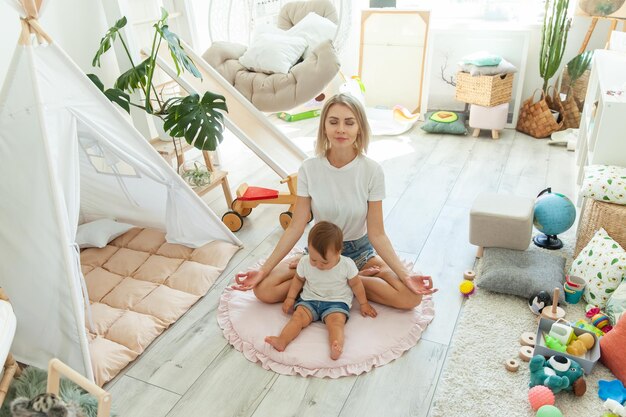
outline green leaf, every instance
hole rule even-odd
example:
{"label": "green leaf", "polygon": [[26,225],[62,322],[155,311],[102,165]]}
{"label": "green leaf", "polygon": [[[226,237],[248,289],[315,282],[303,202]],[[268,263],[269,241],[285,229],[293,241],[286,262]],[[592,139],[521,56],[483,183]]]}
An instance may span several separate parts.
{"label": "green leaf", "polygon": [[606,294],[610,294],[614,292],[616,290],[614,289],[606,289],[605,292]]}
{"label": "green leaf", "polygon": [[164,130],[174,137],[184,137],[188,143],[201,150],[215,150],[217,146],[223,139],[224,124],[223,119],[223,112],[228,112],[224,97],[207,91],[201,99],[196,93],[184,98],[177,98],[169,100],[165,103],[166,113],[164,120]]}
{"label": "green leaf", "polygon": [[594,293],[593,292],[589,292],[589,296],[590,295],[592,299],[595,299],[596,297]]}
{"label": "green leaf", "polygon": [[109,50],[116,38],[120,30],[127,24],[127,20],[125,16],[120,19],[109,29],[101,40],[98,50],[92,61],[92,66],[96,66],[100,67],[101,65],[100,59],[103,54]]}
{"label": "green leaf", "polygon": [[590,50],[582,53],[576,56],[567,63],[567,71],[570,78],[570,82],[569,86],[572,86],[576,80],[580,78],[589,67],[591,63],[593,55],[594,50]]}
{"label": "green leaf", "polygon": [[611,180],[613,179],[608,179],[607,182],[610,186],[611,185],[613,181]]}
{"label": "green leaf", "polygon": [[111,88],[104,91],[105,96],[112,102],[117,104],[121,107],[128,113],[130,113],[130,96],[122,90],[114,88]]}
{"label": "green leaf", "polygon": [[605,195],[602,199],[606,201],[610,201],[610,198],[609,197]]}
{"label": "green leaf", "polygon": [[612,246],[613,249],[617,249],[618,247],[618,245],[614,243]]}
{"label": "green leaf", "polygon": [[614,258],[611,262],[611,265],[613,265],[619,261],[619,260],[618,258]]}
{"label": "green leaf", "polygon": [[160,33],[163,39],[167,42],[173,62],[175,63],[177,74],[180,75],[181,71],[181,66],[193,74],[197,78],[202,78],[201,74],[194,63],[184,50],[180,42],[179,36],[170,31],[168,25],[164,25],[160,28],[155,26],[156,30]]}
{"label": "green leaf", "polygon": [[580,260],[576,263],[579,265],[583,263],[582,262],[584,261]]}
{"label": "green leaf", "polygon": [[597,275],[598,278],[602,280],[602,273],[600,272],[598,272]]}
{"label": "green leaf", "polygon": [[590,249],[588,253],[588,256],[592,256],[593,255],[593,251]]}
{"label": "green leaf", "polygon": [[148,58],[135,67],[128,70],[119,76],[115,83],[114,87],[124,91],[131,92],[143,86],[145,87],[147,83],[147,75],[153,62]]}
{"label": "green leaf", "polygon": [[89,79],[93,82],[100,91],[104,92],[104,85],[97,75],[93,74],[86,74]]}

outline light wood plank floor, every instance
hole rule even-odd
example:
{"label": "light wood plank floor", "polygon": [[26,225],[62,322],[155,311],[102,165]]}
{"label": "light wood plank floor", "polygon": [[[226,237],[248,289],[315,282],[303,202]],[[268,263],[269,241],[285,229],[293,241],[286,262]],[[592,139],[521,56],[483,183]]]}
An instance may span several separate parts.
{"label": "light wood plank floor", "polygon": [[[211,291],[148,348],[145,353],[107,386],[120,417],[270,416],[377,417],[428,416],[462,304],[457,287],[464,270],[474,267],[475,248],[468,243],[469,209],[478,192],[489,191],[534,196],[546,186],[552,185],[555,190],[574,198],[574,154],[511,130],[504,131],[500,140],[442,135],[428,135],[416,128],[407,134],[394,137],[375,137],[368,154],[383,164],[386,176],[387,196],[384,205],[387,232],[400,255],[415,264],[415,269],[432,275],[440,290],[435,296],[436,316],[418,344],[396,361],[366,374],[334,380],[278,375],[248,361],[225,341],[216,322],[216,311],[220,295],[236,271],[243,270],[269,254],[282,233],[277,219],[284,206],[262,205],[253,211],[237,235],[246,246],[235,256]],[[219,150],[221,167],[230,172],[229,181],[233,190],[242,182],[273,188],[278,187],[278,177],[253,154],[233,137],[227,137]],[[312,120],[291,124],[274,120],[287,135],[307,152],[311,152],[318,121]],[[223,196],[217,188],[204,197],[219,216],[227,210]]]}

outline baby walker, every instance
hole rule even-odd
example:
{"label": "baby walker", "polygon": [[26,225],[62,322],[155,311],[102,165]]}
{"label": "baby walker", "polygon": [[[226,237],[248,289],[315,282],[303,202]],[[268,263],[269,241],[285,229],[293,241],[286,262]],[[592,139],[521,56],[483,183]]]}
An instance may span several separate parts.
{"label": "baby walker", "polygon": [[[243,225],[243,218],[248,216],[254,208],[261,204],[289,204],[288,210],[280,214],[279,221],[283,229],[287,228],[291,221],[296,202],[297,174],[290,174],[279,182],[287,185],[289,192],[287,193],[271,189],[260,187],[250,186],[243,182],[238,188],[236,192],[237,197],[233,202],[230,210],[222,216],[222,220],[227,227],[233,232],[240,230]],[[313,219],[311,213],[309,222]]]}

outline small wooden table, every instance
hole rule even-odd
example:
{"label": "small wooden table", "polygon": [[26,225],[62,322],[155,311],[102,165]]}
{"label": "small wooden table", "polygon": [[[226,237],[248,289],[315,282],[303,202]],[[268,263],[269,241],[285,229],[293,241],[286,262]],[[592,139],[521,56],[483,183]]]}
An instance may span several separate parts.
{"label": "small wooden table", "polygon": [[[223,189],[224,195],[229,209],[231,208],[233,200],[227,177],[228,172],[215,169],[210,155],[208,151],[202,151],[203,156],[207,169],[212,173],[210,184],[200,187],[191,187],[201,197],[217,186],[221,184]],[[184,140],[177,141],[178,153],[176,151],[173,141],[164,141],[158,138],[150,141],[150,143],[161,156],[169,163],[176,157],[177,166],[181,166],[185,160],[185,152],[195,148]]]}

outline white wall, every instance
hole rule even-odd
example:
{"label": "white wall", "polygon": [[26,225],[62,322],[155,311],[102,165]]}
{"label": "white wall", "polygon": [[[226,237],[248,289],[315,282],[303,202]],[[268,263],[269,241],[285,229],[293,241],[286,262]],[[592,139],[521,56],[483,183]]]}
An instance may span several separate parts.
{"label": "white wall", "polygon": [[[91,68],[91,61],[101,38],[108,28],[100,0],[81,1],[71,0],[50,0],[40,23],[56,42],[61,45],[83,71],[96,73],[101,77],[107,86],[111,85],[117,75],[116,63],[113,52],[106,55],[101,69]],[[4,39],[0,46],[0,81],[4,79],[20,30],[17,14],[5,2],[0,2],[0,39]],[[368,0],[354,0],[352,4],[353,23],[350,30],[350,36],[342,52],[342,72],[348,77],[358,73],[361,10],[368,7]],[[540,34],[540,25],[535,25],[532,32],[525,81],[523,89],[523,98],[527,97],[537,88],[541,87],[542,83],[538,69]],[[588,27],[589,19],[576,16],[569,35],[564,64],[576,54]],[[603,47],[608,34],[608,22],[599,22],[589,45],[590,49]],[[197,11],[201,16],[198,22],[206,22],[206,8],[198,7]],[[431,90],[432,95],[438,93]]]}

